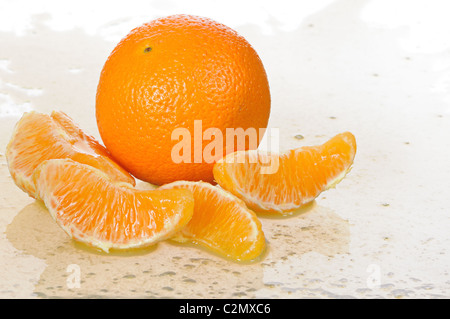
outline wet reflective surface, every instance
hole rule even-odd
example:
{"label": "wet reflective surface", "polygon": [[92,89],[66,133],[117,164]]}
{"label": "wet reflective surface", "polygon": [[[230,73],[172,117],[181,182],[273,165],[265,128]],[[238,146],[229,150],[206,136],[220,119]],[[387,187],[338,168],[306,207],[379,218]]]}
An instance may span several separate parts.
{"label": "wet reflective surface", "polygon": [[[301,298],[308,297],[331,298],[441,298],[450,296],[449,215],[450,154],[448,140],[450,132],[450,23],[444,15],[448,6],[444,1],[338,1],[287,1],[278,6],[264,2],[245,2],[238,14],[217,4],[156,1],[136,3],[126,9],[113,7],[106,11],[86,9],[89,3],[70,9],[51,2],[28,6],[26,10],[14,4],[0,11],[0,222],[0,297],[44,298],[49,297],[134,297]],[[357,137],[358,149],[353,169],[336,188],[323,193],[313,204],[288,218],[260,217],[269,247],[261,260],[248,264],[232,262],[195,247],[164,242],[146,250],[108,255],[91,250],[71,241],[39,202],[34,201],[15,186],[8,172],[4,152],[14,125],[24,111],[33,110],[50,113],[54,108],[66,112],[89,133],[99,138],[95,120],[95,92],[101,68],[116,42],[132,28],[147,20],[181,11],[209,16],[234,28],[248,39],[258,52],[268,73],[272,96],[270,127],[279,128],[281,150],[323,142],[338,133],[349,130]],[[79,275],[79,284],[72,279]]]}

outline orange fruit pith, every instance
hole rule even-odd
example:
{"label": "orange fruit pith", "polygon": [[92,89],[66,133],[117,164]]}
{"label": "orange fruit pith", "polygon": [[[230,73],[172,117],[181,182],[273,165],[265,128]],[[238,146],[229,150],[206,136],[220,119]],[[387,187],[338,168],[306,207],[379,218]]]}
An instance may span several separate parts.
{"label": "orange fruit pith", "polygon": [[[252,151],[232,153],[215,164],[214,169],[214,177],[219,185],[245,201],[250,208],[257,212],[265,212],[285,214],[290,212],[315,199],[319,194],[340,182],[351,168],[356,152],[356,139],[349,131],[337,135],[321,145],[315,146],[306,146],[279,154]],[[270,171],[271,163],[278,162],[278,169]],[[267,169],[264,175],[262,168]]]}
{"label": "orange fruit pith", "polygon": [[129,183],[115,182],[101,171],[91,166],[79,163],[69,159],[55,159],[45,161],[37,167],[33,175],[33,180],[38,190],[38,194],[45,204],[52,216],[68,235],[74,239],[107,252],[111,249],[127,249],[147,246],[169,237],[181,229],[191,218],[193,213],[194,201],[192,193],[187,190],[136,190]]}
{"label": "orange fruit pith", "polygon": [[8,144],[6,151],[6,157],[10,173],[13,179],[18,186],[32,197],[37,199],[36,188],[32,180],[32,175],[35,168],[42,162],[49,159],[68,158],[99,168],[114,180],[129,183],[135,186],[135,181],[133,177],[121,167],[113,161],[108,151],[93,137],[85,133],[66,115],[62,112],[53,112],[50,116],[45,114],[34,112],[29,112],[24,114],[16,125],[14,132]]}
{"label": "orange fruit pith", "polygon": [[222,256],[238,261],[248,261],[253,260],[262,254],[265,248],[265,239],[261,224],[255,213],[247,208],[244,202],[227,192],[216,186],[203,182],[178,181],[161,186],[159,189],[187,189],[193,192],[195,202],[194,213],[192,218],[186,226],[171,239],[181,242],[191,242],[206,247]]}
{"label": "orange fruit pith", "polygon": [[[101,73],[96,95],[96,114],[99,131],[105,145],[118,162],[137,178],[158,185],[180,180],[213,182],[212,165],[225,154],[237,150],[237,143],[227,150],[225,146],[212,153],[210,159],[203,156],[202,151],[216,137],[212,136],[203,138],[202,134],[211,127],[217,129],[225,136],[226,128],[256,129],[257,144],[262,137],[258,129],[267,127],[270,110],[270,93],[266,72],[258,55],[250,44],[233,29],[207,18],[185,15],[175,15],[154,20],[134,29],[120,41],[108,58]],[[172,148],[181,140],[181,136],[171,134],[178,128],[186,129],[189,134],[190,153],[181,161],[172,159]],[[198,119],[201,123],[200,136],[194,132],[194,123]],[[244,149],[254,147],[247,139]],[[194,136],[199,139],[200,143],[194,143]]]}

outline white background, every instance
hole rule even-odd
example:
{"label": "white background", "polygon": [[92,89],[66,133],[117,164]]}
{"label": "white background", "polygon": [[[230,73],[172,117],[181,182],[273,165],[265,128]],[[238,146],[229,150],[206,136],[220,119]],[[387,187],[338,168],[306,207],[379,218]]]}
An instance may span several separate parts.
{"label": "white background", "polygon": [[[448,1],[366,0],[267,1],[4,1],[0,2],[0,187],[0,297],[90,296],[203,297],[272,297],[276,298],[329,297],[441,298],[450,296],[449,258],[450,156],[450,26]],[[280,129],[280,148],[285,149],[320,143],[342,131],[352,131],[357,138],[358,150],[353,169],[337,187],[322,194],[307,212],[288,219],[261,219],[270,248],[263,260],[253,265],[238,265],[193,247],[181,247],[163,243],[152,251],[132,256],[105,256],[86,251],[74,245],[52,221],[44,209],[15,187],[7,170],[4,150],[15,123],[24,111],[35,110],[48,113],[54,109],[64,110],[88,132],[98,137],[94,113],[96,87],[101,67],[116,43],[133,28],[154,18],[175,13],[186,13],[210,17],[237,30],[255,47],[267,70],[272,96],[272,112],[269,126]],[[69,289],[65,283],[67,265],[80,265],[82,281],[79,289]],[[297,134],[305,136],[303,140],[294,139]]]}

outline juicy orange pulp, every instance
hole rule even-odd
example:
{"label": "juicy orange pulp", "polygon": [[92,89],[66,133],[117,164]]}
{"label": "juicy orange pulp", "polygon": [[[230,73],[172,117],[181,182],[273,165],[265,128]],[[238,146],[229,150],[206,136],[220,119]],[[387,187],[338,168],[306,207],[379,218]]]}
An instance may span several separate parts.
{"label": "juicy orange pulp", "polygon": [[39,197],[43,200],[51,215],[70,237],[79,241],[106,251],[110,249],[127,249],[147,246],[168,238],[183,228],[192,217],[194,205],[194,199],[191,192],[183,189],[163,190],[136,190],[129,183],[117,182],[112,181],[105,173],[88,165],[78,163],[70,159],[55,159],[45,161],[37,167],[33,175],[33,181],[37,188]]}
{"label": "juicy orange pulp", "polygon": [[135,186],[135,181],[133,177],[113,160],[107,149],[103,146],[93,137],[85,133],[64,113],[54,111],[50,116],[32,111],[24,114],[16,125],[12,136],[7,146],[6,157],[10,173],[15,183],[32,197],[37,199],[37,191],[32,179],[32,175],[37,166],[45,160],[52,159],[70,158],[76,161],[90,165],[101,170],[114,180],[129,183]]}
{"label": "juicy orange pulp", "polygon": [[[334,137],[322,145],[314,146],[306,146],[279,154],[253,151],[231,153],[215,164],[214,169],[214,178],[220,186],[245,201],[248,206],[255,211],[285,214],[290,212],[313,200],[322,192],[336,185],[349,171],[353,162],[356,151],[356,142],[354,136],[349,132],[345,132]],[[270,173],[271,164],[277,169]]]}
{"label": "juicy orange pulp", "polygon": [[193,218],[190,221],[173,239],[182,242],[189,242],[203,246],[208,248],[222,256],[230,258],[234,260],[245,261],[253,260],[262,254],[265,248],[265,240],[261,224],[254,212],[248,209],[242,201],[231,194],[217,187],[205,182],[195,182],[180,181],[164,185],[158,189],[186,189],[192,191],[195,201]]}

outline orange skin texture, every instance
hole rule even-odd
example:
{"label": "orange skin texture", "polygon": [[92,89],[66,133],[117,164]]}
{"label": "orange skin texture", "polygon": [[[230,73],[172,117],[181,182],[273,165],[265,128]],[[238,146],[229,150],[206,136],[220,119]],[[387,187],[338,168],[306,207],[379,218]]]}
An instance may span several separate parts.
{"label": "orange skin texture", "polygon": [[[204,160],[200,163],[194,162],[194,120],[202,120],[202,129],[218,128],[225,137],[225,128],[267,128],[270,112],[270,93],[268,79],[261,60],[251,45],[235,31],[224,25],[206,18],[184,15],[176,15],[155,20],[134,29],[117,45],[108,58],[101,73],[96,95],[96,114],[99,131],[105,145],[117,162],[137,178],[158,185],[178,180],[202,181],[213,182],[213,163],[208,163]],[[172,147],[180,140],[172,140],[172,131],[177,128],[187,128],[191,136],[191,163],[175,163],[171,156]],[[235,146],[227,151],[224,146],[222,155],[237,150]],[[204,148],[211,140],[204,140],[198,147]],[[258,135],[258,144],[262,137]],[[245,150],[250,146],[246,143]]]}

